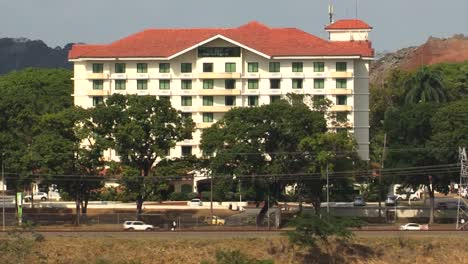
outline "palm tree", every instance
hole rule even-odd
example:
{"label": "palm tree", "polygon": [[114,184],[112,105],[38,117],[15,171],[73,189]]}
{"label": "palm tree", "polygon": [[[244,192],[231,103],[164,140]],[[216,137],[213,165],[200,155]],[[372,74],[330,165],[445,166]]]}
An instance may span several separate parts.
{"label": "palm tree", "polygon": [[405,100],[405,104],[413,104],[423,102],[447,102],[447,95],[441,72],[436,70],[430,70],[427,66],[423,66],[416,72],[404,83],[404,87],[406,91]]}

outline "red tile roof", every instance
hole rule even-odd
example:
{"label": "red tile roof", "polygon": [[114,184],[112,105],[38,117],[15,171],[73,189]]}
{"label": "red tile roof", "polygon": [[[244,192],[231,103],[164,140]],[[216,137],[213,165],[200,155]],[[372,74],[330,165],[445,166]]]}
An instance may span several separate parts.
{"label": "red tile roof", "polygon": [[131,57],[170,57],[211,38],[220,35],[268,56],[354,56],[372,57],[374,52],[369,41],[355,41],[333,42],[325,40],[295,28],[272,28],[255,21],[236,28],[204,28],[182,29],[151,29],[140,32],[106,45],[94,45],[74,44],[69,53],[69,59],[88,58]]}
{"label": "red tile roof", "polygon": [[326,30],[347,29],[371,29],[373,28],[363,21],[358,19],[342,19],[344,20],[339,20],[325,27]]}

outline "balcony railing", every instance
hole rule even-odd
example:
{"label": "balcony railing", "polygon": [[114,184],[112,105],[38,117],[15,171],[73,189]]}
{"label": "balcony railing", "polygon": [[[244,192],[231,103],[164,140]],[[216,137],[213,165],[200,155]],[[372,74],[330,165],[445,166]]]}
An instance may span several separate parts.
{"label": "balcony railing", "polygon": [[328,92],[328,93],[332,95],[348,95],[352,94],[353,90],[351,89],[331,89],[326,91]]}
{"label": "balcony railing", "polygon": [[352,78],[353,76],[353,72],[330,72],[331,79],[332,78]]}
{"label": "balcony railing", "polygon": [[352,106],[348,105],[335,105],[331,106],[331,111],[352,111]]}
{"label": "balcony railing", "polygon": [[86,93],[87,96],[105,96],[109,95],[109,91],[107,90],[87,90]]}

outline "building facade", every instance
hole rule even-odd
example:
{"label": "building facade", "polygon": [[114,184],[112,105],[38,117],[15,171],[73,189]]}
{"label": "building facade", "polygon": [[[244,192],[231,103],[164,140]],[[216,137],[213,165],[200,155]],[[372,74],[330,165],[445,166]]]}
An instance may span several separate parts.
{"label": "building facade", "polygon": [[[290,93],[314,95],[329,99],[333,104],[329,110],[336,113],[336,120],[328,120],[330,131],[346,129],[355,135],[361,157],[367,161],[369,154],[369,64],[375,54],[367,37],[372,27],[359,20],[340,20],[324,28],[330,35],[330,40],[325,40],[294,28],[272,28],[254,21],[236,28],[178,29],[158,29],[146,30],[106,45],[74,45],[69,54],[69,59],[74,65],[74,105],[89,108],[104,101],[107,96],[117,93],[124,94],[150,95],[169,100],[173,106],[196,123],[193,139],[180,142],[170,152],[171,157],[202,154],[199,146],[202,130],[222,118],[225,113],[234,107],[244,107],[268,104]],[[119,159],[112,150],[105,153],[107,159]]]}

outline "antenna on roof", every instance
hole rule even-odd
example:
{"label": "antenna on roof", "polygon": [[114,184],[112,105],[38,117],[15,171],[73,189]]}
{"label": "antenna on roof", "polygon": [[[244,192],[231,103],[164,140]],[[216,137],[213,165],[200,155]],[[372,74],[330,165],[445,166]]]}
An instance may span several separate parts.
{"label": "antenna on roof", "polygon": [[331,24],[333,23],[334,7],[332,3],[330,2],[329,6],[328,6],[329,22]]}
{"label": "antenna on roof", "polygon": [[358,16],[358,0],[356,0],[355,3],[355,17],[357,20]]}

